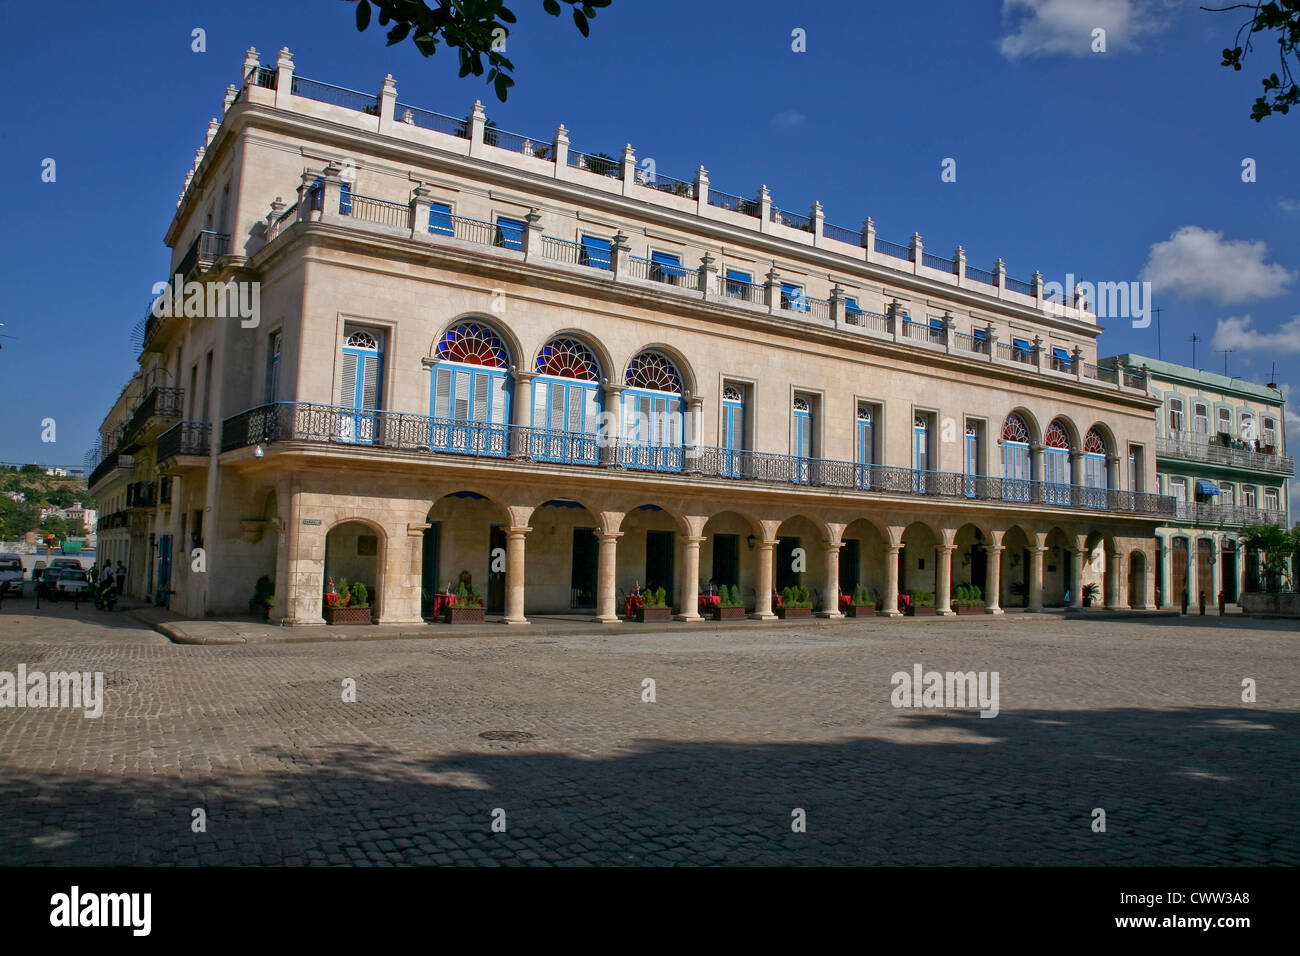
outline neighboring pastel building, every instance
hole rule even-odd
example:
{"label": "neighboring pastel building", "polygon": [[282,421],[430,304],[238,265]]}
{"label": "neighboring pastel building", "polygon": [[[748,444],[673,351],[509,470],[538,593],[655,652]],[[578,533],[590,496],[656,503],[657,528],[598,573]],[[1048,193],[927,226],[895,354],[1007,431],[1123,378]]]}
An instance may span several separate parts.
{"label": "neighboring pastel building", "polygon": [[1215,603],[1221,589],[1227,603],[1235,603],[1243,589],[1257,585],[1258,568],[1253,555],[1247,556],[1238,533],[1251,523],[1290,526],[1288,484],[1294,473],[1294,460],[1286,454],[1284,398],[1279,388],[1127,353],[1103,362],[1146,365],[1150,374],[1152,392],[1162,403],[1156,414],[1156,453],[1160,491],[1178,501],[1176,518],[1157,529],[1161,571],[1157,584],[1163,607],[1179,606],[1185,588],[1193,605],[1204,590],[1208,602]]}
{"label": "neighboring pastel building", "polygon": [[980,584],[989,612],[1080,601],[1083,583],[1098,581],[1109,607],[1154,605],[1154,532],[1174,503],[1157,495],[1151,419],[1157,408],[1142,371],[1097,364],[1098,323],[1088,310],[1045,300],[1042,279],[1012,280],[999,259],[989,271],[925,249],[918,234],[906,246],[825,222],[820,204],[803,214],[776,207],[766,187],[748,199],[713,188],[703,167],[690,180],[646,176],[629,146],[615,159],[574,149],[564,128],[535,139],[490,126],[479,104],[462,120],[399,102],[392,78],[368,95],[297,76],[287,50],[267,69],[251,50],[220,122],[213,119],[166,237],[174,273],[193,281],[258,283],[258,319],[148,316],[138,374],[106,420],[89,483],[103,504],[101,547],[127,547],[134,593],[169,592],[172,608],[191,615],[245,611],[258,576],[275,580],[274,620],[319,624],[325,581],[342,576],[367,583],[381,623],[421,621],[435,592],[467,573],[506,620],[579,610],[610,621],[636,585],[664,586],[683,617],[694,618],[700,586],[737,584],[756,617],[770,618],[773,590],[795,583],[814,589],[823,613],[838,615],[837,593],[869,584],[893,614],[898,591],[930,590],[944,613],[956,584]]}

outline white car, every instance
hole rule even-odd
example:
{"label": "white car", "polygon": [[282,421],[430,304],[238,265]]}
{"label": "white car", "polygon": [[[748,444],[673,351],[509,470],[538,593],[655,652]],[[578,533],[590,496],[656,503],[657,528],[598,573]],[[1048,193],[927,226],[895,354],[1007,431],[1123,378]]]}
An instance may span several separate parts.
{"label": "white car", "polygon": [[80,568],[65,568],[58,572],[59,576],[56,585],[56,592],[60,600],[87,598],[89,594],[89,581],[86,572]]}
{"label": "white car", "polygon": [[20,557],[15,554],[2,554],[0,558],[0,596],[9,595],[22,597],[23,583],[25,571]]}

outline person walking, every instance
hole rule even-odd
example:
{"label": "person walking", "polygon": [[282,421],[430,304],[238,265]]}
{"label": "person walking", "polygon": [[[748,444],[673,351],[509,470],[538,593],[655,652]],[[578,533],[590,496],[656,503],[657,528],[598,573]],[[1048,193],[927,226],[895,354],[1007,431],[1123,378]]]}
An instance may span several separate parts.
{"label": "person walking", "polygon": [[126,573],[126,569],[122,561],[118,560],[116,567],[116,584],[119,595],[125,593]]}

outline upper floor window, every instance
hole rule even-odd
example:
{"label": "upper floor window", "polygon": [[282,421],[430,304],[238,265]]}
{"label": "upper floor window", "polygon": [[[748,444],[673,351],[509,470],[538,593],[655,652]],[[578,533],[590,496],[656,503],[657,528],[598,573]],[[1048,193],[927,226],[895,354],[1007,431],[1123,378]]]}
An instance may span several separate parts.
{"label": "upper floor window", "polygon": [[1069,458],[1070,441],[1068,432],[1060,421],[1052,421],[1044,435],[1044,462],[1045,470],[1044,481],[1056,485],[1069,485],[1071,481]]}
{"label": "upper floor window", "polygon": [[682,266],[679,254],[663,252],[652,252],[649,270],[649,278],[655,281],[676,285],[680,285],[685,283],[687,272]]}
{"label": "upper floor window", "polygon": [[1194,405],[1194,430],[1199,439],[1203,440],[1208,436],[1209,428],[1208,405],[1202,402],[1196,402]]}
{"label": "upper floor window", "polygon": [[1217,409],[1217,431],[1222,434],[1231,435],[1232,431],[1232,418],[1230,409],[1221,407]]}
{"label": "upper floor window", "polygon": [[597,268],[608,270],[612,268],[612,249],[611,240],[595,236],[584,234],[581,241],[580,260],[582,264]]}
{"label": "upper floor window", "polygon": [[282,341],[282,335],[280,331],[272,332],[268,342],[268,353],[265,384],[264,402],[268,404],[278,401],[278,387]]}
{"label": "upper floor window", "polygon": [[483,454],[504,455],[508,452],[504,427],[509,420],[512,380],[508,372],[510,360],[506,346],[494,330],[480,322],[469,321],[456,324],[444,333],[436,348],[440,361],[433,366],[430,400],[430,446],[438,448],[473,451]]}
{"label": "upper floor window", "polygon": [[1056,347],[1052,347],[1052,368],[1057,371],[1068,372],[1073,371],[1073,364],[1067,349]]}
{"label": "upper floor window", "polygon": [[496,232],[495,245],[502,247],[517,250],[522,250],[524,229],[526,225],[523,221],[498,215],[496,219]]}
{"label": "upper floor window", "polygon": [[1033,353],[1033,346],[1028,340],[1019,338],[1013,338],[1012,345],[1012,360],[1027,363],[1032,361]]}
{"label": "upper floor window", "polygon": [[1256,495],[1256,487],[1243,485],[1242,488],[1242,502],[1244,507],[1249,508],[1255,508],[1257,500]]}
{"label": "upper floor window", "polygon": [[1249,442],[1254,440],[1258,437],[1255,428],[1255,421],[1253,415],[1249,412],[1242,412],[1239,417],[1240,429],[1240,436],[1242,440]]}
{"label": "upper floor window", "polygon": [[1184,405],[1182,399],[1172,398],[1168,400],[1169,431],[1176,434],[1182,432],[1184,428]]}
{"label": "upper floor window", "polygon": [[[682,466],[681,446],[684,439],[682,407],[682,377],[675,363],[664,354],[653,350],[646,350],[637,354],[629,364],[625,373],[625,389],[623,393],[623,438],[633,446],[623,449],[624,464],[663,470],[680,470]],[[676,446],[672,452],[657,453],[641,446]]]}
{"label": "upper floor window", "polygon": [[[535,429],[572,434],[593,435],[597,432],[601,407],[600,368],[597,359],[586,345],[574,338],[560,337],[546,344],[538,353],[535,363],[537,375],[532,384],[533,394],[532,424]],[[576,442],[560,439],[534,442],[534,452],[541,451],[540,457],[549,460],[595,462],[597,451],[593,442]]]}
{"label": "upper floor window", "polygon": [[1277,441],[1276,420],[1272,418],[1265,418],[1261,421],[1263,425],[1261,443],[1266,447],[1276,447]]}
{"label": "upper floor window", "polygon": [[448,236],[454,236],[454,232],[451,205],[436,202],[430,204],[429,225],[430,233]]}
{"label": "upper floor window", "polygon": [[857,447],[858,463],[863,464],[874,464],[876,460],[876,449],[875,430],[876,410],[871,404],[864,402],[858,402],[856,415],[857,431]]}
{"label": "upper floor window", "polygon": [[342,352],[339,405],[352,411],[352,415],[341,415],[338,423],[340,440],[366,442],[374,441],[378,417],[372,413],[382,407],[382,373],[383,359],[382,332],[353,328],[345,330],[346,336]]}
{"label": "upper floor window", "polygon": [[1273,488],[1268,488],[1264,490],[1264,506],[1266,510],[1275,512],[1279,510],[1279,494],[1277,489]]}
{"label": "upper floor window", "polygon": [[793,283],[781,282],[781,308],[789,310],[808,312],[811,308],[804,291],[803,286]]}

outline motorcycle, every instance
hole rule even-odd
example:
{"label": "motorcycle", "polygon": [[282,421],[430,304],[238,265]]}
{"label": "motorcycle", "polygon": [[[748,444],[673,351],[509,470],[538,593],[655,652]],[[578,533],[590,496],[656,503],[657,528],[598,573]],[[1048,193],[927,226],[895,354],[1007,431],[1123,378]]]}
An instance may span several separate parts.
{"label": "motorcycle", "polygon": [[94,604],[95,609],[111,611],[115,609],[118,593],[115,582],[110,577],[95,589]]}

